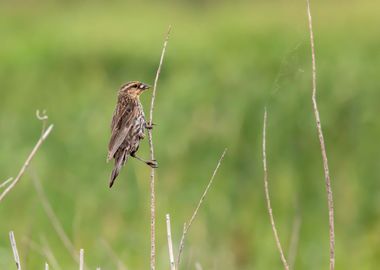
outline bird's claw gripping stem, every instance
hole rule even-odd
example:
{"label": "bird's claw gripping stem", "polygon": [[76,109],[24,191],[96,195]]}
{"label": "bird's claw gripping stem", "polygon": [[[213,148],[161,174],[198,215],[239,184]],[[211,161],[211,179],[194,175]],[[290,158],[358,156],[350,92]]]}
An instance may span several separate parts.
{"label": "bird's claw gripping stem", "polygon": [[158,168],[158,164],[156,160],[149,160],[151,161],[147,161],[146,164],[153,168]]}
{"label": "bird's claw gripping stem", "polygon": [[150,125],[150,123],[146,123],[145,127],[147,128],[145,129],[152,130],[153,128],[153,126],[157,125],[155,123],[151,123]]}

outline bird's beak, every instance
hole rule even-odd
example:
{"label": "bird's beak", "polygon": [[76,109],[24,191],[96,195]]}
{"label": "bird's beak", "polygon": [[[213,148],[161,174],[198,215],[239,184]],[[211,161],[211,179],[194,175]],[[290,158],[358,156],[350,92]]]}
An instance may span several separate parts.
{"label": "bird's beak", "polygon": [[142,84],[138,87],[138,91],[137,89],[139,95],[146,90],[150,88],[151,88],[151,86],[143,83],[140,83]]}

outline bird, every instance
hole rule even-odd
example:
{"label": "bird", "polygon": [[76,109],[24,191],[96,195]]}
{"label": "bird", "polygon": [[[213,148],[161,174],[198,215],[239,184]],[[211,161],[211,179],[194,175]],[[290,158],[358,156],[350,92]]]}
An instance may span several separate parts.
{"label": "bird", "polygon": [[122,85],[118,93],[116,107],[113,114],[111,125],[111,136],[108,147],[108,151],[107,162],[114,158],[114,167],[111,174],[109,182],[109,187],[111,188],[120,172],[121,168],[126,164],[129,156],[133,157],[143,162],[153,168],[158,168],[157,160],[145,160],[137,156],[136,153],[139,148],[140,142],[145,136],[145,129],[152,129],[153,125],[149,125],[146,121],[142,105],[139,98],[143,92],[151,87],[147,84],[137,81],[132,81]]}

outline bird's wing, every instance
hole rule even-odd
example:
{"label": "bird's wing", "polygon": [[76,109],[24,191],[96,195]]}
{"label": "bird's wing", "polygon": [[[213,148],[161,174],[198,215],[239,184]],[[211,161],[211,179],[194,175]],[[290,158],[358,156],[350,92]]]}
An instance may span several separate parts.
{"label": "bird's wing", "polygon": [[127,105],[122,108],[119,104],[115,110],[115,112],[112,121],[111,127],[112,131],[111,138],[109,144],[107,161],[113,158],[113,156],[125,139],[127,135],[133,124],[133,119],[136,114],[138,109],[136,105],[132,103],[128,103]]}

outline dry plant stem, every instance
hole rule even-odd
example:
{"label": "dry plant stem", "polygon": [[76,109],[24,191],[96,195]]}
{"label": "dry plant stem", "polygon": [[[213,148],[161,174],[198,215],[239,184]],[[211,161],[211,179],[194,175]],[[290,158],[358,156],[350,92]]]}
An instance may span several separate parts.
{"label": "dry plant stem", "polygon": [[176,269],[175,264],[174,258],[173,247],[171,233],[170,215],[166,213],[167,234],[168,244],[168,248],[170,264],[170,268],[171,270],[175,270]]}
{"label": "dry plant stem", "polygon": [[9,235],[10,239],[10,241],[14,257],[15,262],[16,264],[17,270],[22,270],[20,260],[17,248],[16,242],[13,231],[10,231]]}
{"label": "dry plant stem", "polygon": [[211,186],[213,182],[215,176],[221,164],[222,160],[223,160],[227,150],[227,148],[226,148],[220,158],[207,186],[199,201],[197,206],[192,216],[187,224],[185,223],[182,236],[180,241],[179,250],[177,258],[177,269],[179,269],[180,259],[181,261],[181,255],[183,251],[184,247],[184,243],[185,237],[188,232],[188,231],[196,217],[199,209]]}
{"label": "dry plant stem", "polygon": [[49,270],[49,266],[48,263],[45,263],[45,270]]}
{"label": "dry plant stem", "polygon": [[263,157],[264,182],[266,200],[272,228],[275,239],[280,255],[281,260],[284,266],[284,269],[289,270],[289,267],[285,257],[284,254],[280,241],[277,230],[275,224],[273,213],[271,205],[269,193],[268,178],[267,162],[266,157],[266,135],[267,115],[267,111],[265,107],[263,126],[263,141],[262,145]]}
{"label": "dry plant stem", "polygon": [[38,177],[33,177],[33,180],[35,188],[38,194],[38,196],[48,217],[48,218],[52,225],[54,229],[63,243],[65,247],[71,255],[76,262],[79,263],[79,260],[77,255],[75,252],[75,248],[69,238],[66,234],[60,222],[57,217],[48,200],[46,197],[45,193],[40,182],[37,178]]}
{"label": "dry plant stem", "polygon": [[10,178],[6,180],[2,183],[0,184],[0,188],[2,188],[6,186],[7,184],[13,180],[12,176],[11,178]]}
{"label": "dry plant stem", "polygon": [[[151,195],[150,198],[151,220],[151,247],[150,262],[151,270],[155,270],[155,169],[151,167],[150,184],[150,191]],[[153,119],[154,103],[156,94],[158,79],[160,74],[163,61],[171,29],[171,26],[169,26],[164,43],[160,59],[159,66],[157,70],[152,94],[150,110],[149,119],[149,124],[152,128]],[[152,133],[152,129],[148,129],[148,135],[150,150],[150,154],[151,160],[155,160],[154,155],[154,150]]]}
{"label": "dry plant stem", "polygon": [[53,127],[53,125],[50,125],[43,134],[42,134],[37,143],[30,154],[29,155],[25,162],[14,181],[1,193],[0,198],[0,202],[1,202],[8,192],[14,188],[14,187],[19,181],[25,172],[31,161],[35,155],[42,144],[46,139],[50,133]]}
{"label": "dry plant stem", "polygon": [[313,108],[315,116],[316,125],[319,139],[324,170],[325,182],[327,195],[329,216],[329,234],[330,242],[329,240],[330,250],[330,270],[334,270],[335,266],[335,243],[334,220],[334,212],[333,195],[332,190],[327,156],[324,138],[321,123],[317,102],[316,97],[317,88],[316,79],[316,66],[315,51],[314,38],[310,5],[310,1],[307,0],[307,10],[309,27],[311,48],[312,66],[312,98]]}
{"label": "dry plant stem", "polygon": [[84,250],[82,249],[80,249],[79,262],[79,270],[84,270]]}

